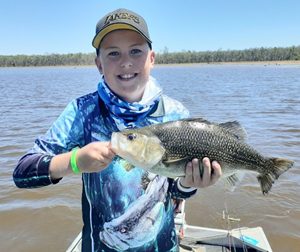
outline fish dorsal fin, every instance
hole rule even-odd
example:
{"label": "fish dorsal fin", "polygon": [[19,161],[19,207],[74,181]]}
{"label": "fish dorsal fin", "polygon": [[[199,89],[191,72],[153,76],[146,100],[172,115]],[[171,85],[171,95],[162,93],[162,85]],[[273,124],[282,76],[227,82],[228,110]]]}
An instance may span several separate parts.
{"label": "fish dorsal fin", "polygon": [[241,141],[245,141],[247,137],[247,134],[245,130],[240,124],[238,121],[234,121],[230,122],[227,122],[219,124],[220,128],[221,127],[233,135],[237,140]]}
{"label": "fish dorsal fin", "polygon": [[192,118],[180,119],[183,121],[189,122],[193,122],[204,123],[208,125],[209,125],[213,124],[207,120],[200,117],[195,117],[197,118]]}
{"label": "fish dorsal fin", "polygon": [[220,127],[221,127],[231,134],[233,137],[240,141],[245,141],[247,138],[247,134],[245,130],[240,124],[238,121],[232,121],[219,124],[216,124],[209,121],[200,117],[195,117],[197,118],[192,118],[182,119],[187,122],[192,122],[203,123],[207,125],[217,125]]}

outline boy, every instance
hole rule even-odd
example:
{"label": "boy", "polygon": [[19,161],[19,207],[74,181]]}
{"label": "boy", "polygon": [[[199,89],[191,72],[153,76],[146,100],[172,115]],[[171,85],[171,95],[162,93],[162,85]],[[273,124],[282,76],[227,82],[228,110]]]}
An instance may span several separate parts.
{"label": "boy", "polygon": [[195,194],[197,187],[204,187],[214,184],[221,175],[221,168],[217,162],[210,163],[208,158],[203,159],[204,173],[200,178],[199,169],[199,162],[196,158],[186,165],[186,178],[174,180],[148,173],[138,168],[127,172],[121,160],[116,157],[110,147],[110,139],[112,132],[131,127],[142,127],[153,123],[157,123],[180,119],[188,116],[187,110],[178,102],[162,94],[162,90],[150,75],[150,71],[154,64],[155,57],[147,26],[143,18],[134,12],[124,9],[118,9],[108,14],[101,19],[96,26],[96,34],[92,43],[96,49],[97,55],[95,62],[99,71],[103,76],[96,92],[84,96],[72,101],[44,136],[37,139],[33,148],[24,156],[20,160],[14,172],[14,180],[17,186],[29,188],[57,184],[65,175],[82,173],[83,188],[82,197],[83,225],[82,236],[82,251],[178,251],[177,239],[174,224],[172,198],[187,198]]}

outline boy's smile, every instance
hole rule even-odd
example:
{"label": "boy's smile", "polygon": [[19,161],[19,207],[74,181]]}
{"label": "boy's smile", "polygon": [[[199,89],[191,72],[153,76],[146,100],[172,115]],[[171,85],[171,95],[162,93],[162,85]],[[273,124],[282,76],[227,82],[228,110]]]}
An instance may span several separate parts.
{"label": "boy's smile", "polygon": [[147,82],[149,78],[151,68],[153,67],[155,57],[154,52],[150,50],[149,46],[144,38],[137,32],[129,30],[116,30],[111,32],[104,37],[100,45],[99,55],[96,59],[96,63],[99,70],[104,76],[105,80],[112,91],[123,99],[128,102],[136,102],[141,100]]}
{"label": "boy's smile", "polygon": [[138,75],[136,74],[126,74],[122,75],[117,76],[122,80],[130,80]]}

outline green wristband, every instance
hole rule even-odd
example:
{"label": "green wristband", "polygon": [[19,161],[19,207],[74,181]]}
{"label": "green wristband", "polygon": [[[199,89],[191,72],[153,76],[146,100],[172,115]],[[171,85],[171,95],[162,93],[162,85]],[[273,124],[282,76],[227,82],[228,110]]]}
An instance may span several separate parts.
{"label": "green wristband", "polygon": [[75,147],[72,151],[71,158],[70,162],[71,160],[71,168],[74,174],[79,174],[80,172],[80,170],[78,166],[77,167],[76,156],[79,149],[77,146],[76,149]]}

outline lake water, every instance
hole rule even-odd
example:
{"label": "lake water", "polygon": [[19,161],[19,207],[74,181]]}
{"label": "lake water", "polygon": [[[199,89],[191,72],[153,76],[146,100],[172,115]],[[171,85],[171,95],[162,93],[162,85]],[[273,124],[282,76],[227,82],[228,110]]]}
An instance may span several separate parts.
{"label": "lake water", "polygon": [[[262,226],[274,251],[299,251],[300,245],[300,96],[300,65],[258,65],[203,65],[181,66],[158,66],[153,69],[153,75],[163,86],[165,93],[184,103],[191,112],[192,116],[200,116],[219,123],[230,120],[239,120],[248,133],[248,143],[264,154],[270,156],[286,157],[295,161],[294,167],[280,177],[275,183],[270,193],[266,197],[262,195],[255,174],[247,173],[233,191],[221,182],[210,188],[199,190],[197,195],[187,202],[186,217],[188,224],[205,226],[215,228],[233,228],[245,226],[251,227]],[[41,68],[0,68],[0,88],[1,92],[0,125],[0,251],[64,251],[82,228],[81,213],[81,176],[72,176],[64,178],[58,185],[28,190],[16,188],[12,180],[12,172],[18,160],[33,144],[35,138],[45,132],[71,99],[95,90],[100,76],[95,67],[45,67]],[[224,210],[232,217],[242,219],[229,225],[221,218]]]}

